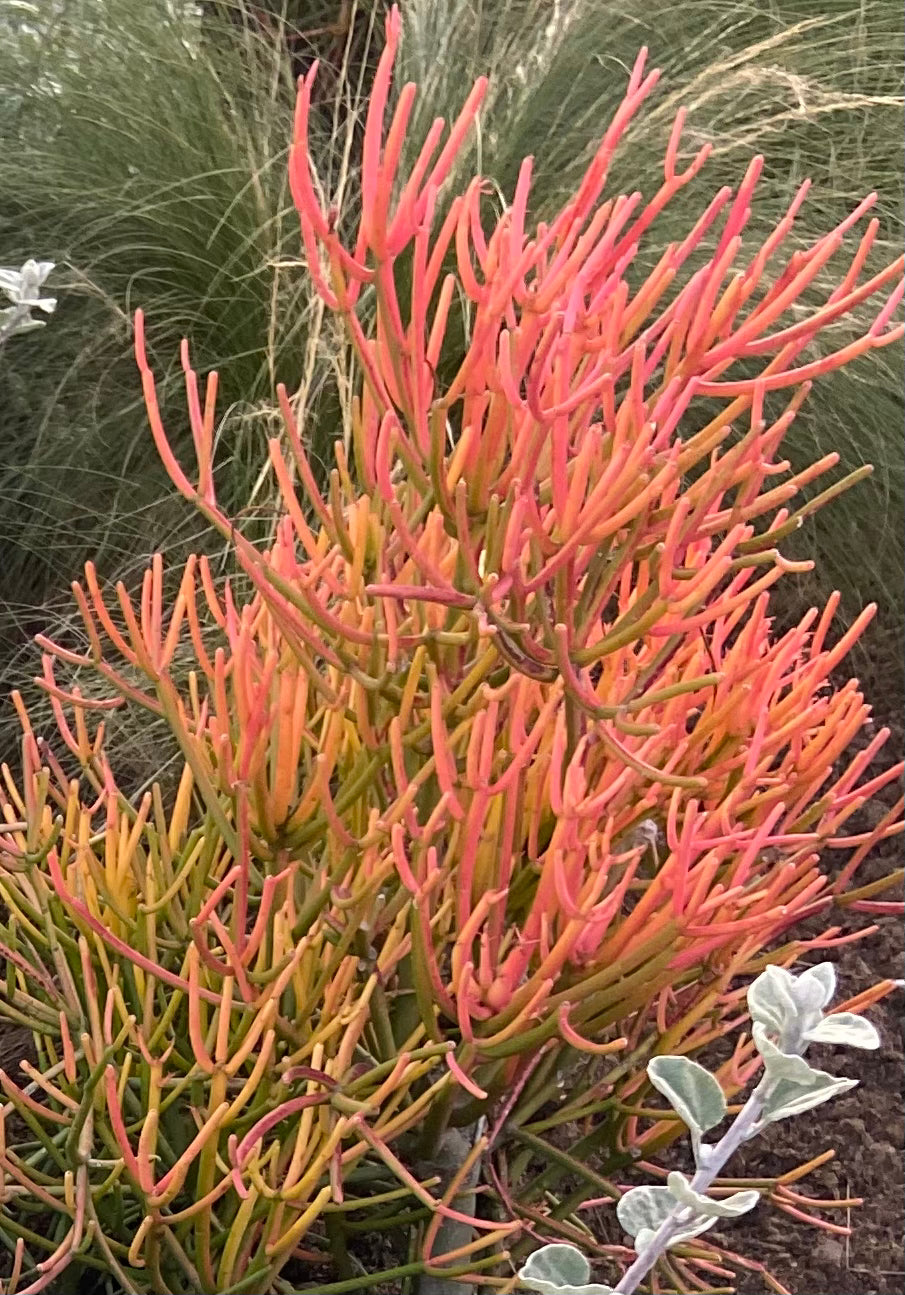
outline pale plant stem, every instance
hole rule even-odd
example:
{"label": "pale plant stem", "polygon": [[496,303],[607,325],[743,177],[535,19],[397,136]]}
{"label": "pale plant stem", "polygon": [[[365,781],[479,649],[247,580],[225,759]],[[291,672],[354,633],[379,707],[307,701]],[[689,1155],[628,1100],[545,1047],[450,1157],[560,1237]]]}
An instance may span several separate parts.
{"label": "pale plant stem", "polygon": [[[451,1180],[466,1160],[483,1127],[482,1121],[465,1129],[450,1129],[445,1133],[431,1162],[419,1167],[427,1178],[439,1170],[441,1177]],[[473,1229],[466,1223],[453,1219],[445,1218],[439,1227],[433,1252],[441,1261],[443,1255],[469,1243],[473,1237]],[[417,1295],[478,1295],[475,1287],[463,1287],[461,1282],[440,1272],[420,1274],[416,1283]],[[457,1209],[464,1214],[473,1215],[476,1207],[476,1189],[480,1174],[480,1158],[474,1164],[455,1202]]]}
{"label": "pale plant stem", "polygon": [[[724,1136],[708,1150],[703,1164],[691,1179],[690,1188],[704,1194],[730,1158],[752,1134],[763,1111],[768,1082],[765,1078],[749,1097]],[[614,1295],[631,1295],[667,1248],[674,1235],[694,1217],[694,1210],[677,1205],[642,1249],[614,1289]]]}

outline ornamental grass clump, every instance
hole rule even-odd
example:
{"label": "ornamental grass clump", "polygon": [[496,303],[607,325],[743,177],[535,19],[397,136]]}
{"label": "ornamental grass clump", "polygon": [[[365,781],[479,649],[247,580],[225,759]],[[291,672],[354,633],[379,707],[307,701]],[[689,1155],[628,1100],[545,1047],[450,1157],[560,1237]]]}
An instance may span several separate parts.
{"label": "ornamental grass clump", "polygon": [[[561,1234],[575,1205],[555,1201],[528,1167],[549,1129],[580,1120],[599,1189],[621,1194],[611,1175],[680,1136],[675,1122],[639,1108],[651,1054],[692,1055],[745,1020],[740,978],[846,939],[841,910],[884,911],[890,877],[860,885],[857,868],[873,845],[899,829],[899,805],[862,831],[848,820],[901,770],[870,771],[887,732],[845,755],[870,714],[855,680],[834,689],[830,677],[873,613],[832,642],[836,598],[780,634],[769,617],[769,588],[797,568],[780,546],[839,485],[800,505],[798,493],[836,463],[836,455],[790,475],[780,445],[814,378],[900,337],[901,261],[860,281],[877,223],[866,225],[825,304],[804,308],[800,297],[870,208],[870,198],[805,254],[781,255],[805,188],[765,246],[745,251],[742,235],[762,164],[755,158],[736,193],[723,189],[647,278],[633,282],[632,257],[660,209],[705,166],[706,148],[685,159],[677,119],[658,193],[601,199],[612,151],[658,79],[638,56],[621,106],[575,195],[549,224],[529,225],[531,160],[524,162],[510,206],[492,217],[477,177],[432,221],[439,193],[480,107],[481,81],[448,133],[438,121],[409,171],[398,173],[415,87],[402,88],[390,126],[384,122],[400,21],[391,15],[362,144],[362,220],[352,226],[322,198],[306,145],[314,70],[301,82],[290,174],[312,281],[347,329],[358,372],[327,487],[319,489],[287,391],[279,393],[286,434],[268,444],[284,511],[269,549],[246,537],[219,503],[213,480],[217,374],[201,385],[182,349],[196,466],[183,468],[166,437],[138,314],[135,345],[153,437],[174,485],[233,546],[241,580],[218,581],[206,557],[189,560],[169,607],[163,558],[153,560],[136,601],[122,584],[107,590],[92,564],[73,588],[84,628],[64,644],[43,636],[43,686],[58,722],[53,744],[34,732],[22,701],[23,776],[5,769],[0,874],[7,979],[0,1010],[35,1033],[38,1060],[2,1077],[0,1234],[14,1247],[15,1290],[40,1291],[70,1267],[104,1270],[127,1292],[344,1291],[441,1272],[507,1285],[530,1234]],[[103,714],[124,703],[165,721],[185,759],[178,792],[127,799],[103,750]],[[813,337],[876,295],[875,321],[859,339],[809,359]],[[397,1265],[363,1274],[353,1240],[362,1229],[406,1236]],[[744,1037],[715,1073],[728,1096],[745,1085],[758,1058]],[[686,413],[697,398],[718,402],[718,412],[689,433]],[[889,989],[887,981],[847,1006],[861,1009]]]}

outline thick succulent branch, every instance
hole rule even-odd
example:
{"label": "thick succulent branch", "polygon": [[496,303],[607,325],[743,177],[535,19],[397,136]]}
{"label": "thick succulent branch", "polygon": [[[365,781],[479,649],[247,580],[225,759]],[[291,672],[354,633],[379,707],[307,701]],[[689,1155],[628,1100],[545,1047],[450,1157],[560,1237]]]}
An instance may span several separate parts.
{"label": "thick succulent branch", "polygon": [[[417,1280],[417,1295],[469,1295],[461,1280],[445,1276],[442,1271],[443,1257],[470,1245],[474,1238],[474,1230],[469,1223],[454,1218],[444,1217],[437,1228],[432,1249],[432,1258],[441,1270],[421,1274]],[[419,1177],[427,1178],[436,1174],[442,1179],[438,1192],[444,1191],[464,1168],[481,1129],[481,1122],[465,1129],[449,1128],[442,1136],[435,1156],[417,1163],[415,1170]],[[457,1211],[473,1217],[476,1211],[476,1189],[480,1176],[481,1162],[479,1157],[475,1157],[468,1171],[461,1181],[453,1202]]]}

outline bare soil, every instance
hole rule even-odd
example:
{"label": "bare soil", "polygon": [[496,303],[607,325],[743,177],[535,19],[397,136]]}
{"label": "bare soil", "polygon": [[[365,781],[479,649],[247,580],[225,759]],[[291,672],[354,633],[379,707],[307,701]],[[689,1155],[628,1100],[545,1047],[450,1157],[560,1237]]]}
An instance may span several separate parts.
{"label": "bare soil", "polygon": [[[809,1055],[816,1065],[861,1079],[860,1086],[837,1098],[811,1118],[782,1122],[742,1151],[733,1162],[732,1175],[756,1177],[786,1172],[831,1148],[837,1155],[795,1187],[804,1195],[820,1199],[862,1197],[865,1204],[849,1211],[829,1210],[821,1214],[827,1221],[852,1227],[850,1238],[822,1232],[777,1210],[762,1206],[747,1217],[735,1248],[760,1261],[795,1295],[900,1295],[905,1287],[903,1228],[905,1221],[905,1177],[903,1171],[905,1124],[902,997],[897,993],[869,1010],[870,1018],[881,1032],[882,1048],[876,1053],[814,1048]],[[831,954],[837,966],[841,996],[848,997],[884,977],[901,978],[905,973],[901,923],[886,917],[878,934]],[[759,1276],[748,1273],[737,1284],[738,1295],[767,1295],[770,1289]]]}

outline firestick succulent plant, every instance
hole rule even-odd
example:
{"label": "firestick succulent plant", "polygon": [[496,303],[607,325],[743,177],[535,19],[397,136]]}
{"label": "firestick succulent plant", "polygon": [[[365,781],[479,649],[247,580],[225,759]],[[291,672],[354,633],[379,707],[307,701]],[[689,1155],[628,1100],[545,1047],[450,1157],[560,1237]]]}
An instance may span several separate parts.
{"label": "firestick succulent plant", "polygon": [[[899,770],[868,771],[887,734],[845,757],[870,712],[854,680],[835,689],[830,678],[873,612],[831,643],[837,600],[781,633],[769,618],[769,587],[794,569],[781,544],[840,484],[802,505],[796,498],[837,456],[789,476],[780,444],[814,377],[900,338],[901,261],[860,282],[877,223],[869,222],[828,302],[809,304],[807,287],[870,208],[870,198],[807,253],[781,258],[804,188],[766,245],[746,252],[741,238],[762,163],[756,158],[735,194],[722,190],[645,281],[632,282],[632,256],[658,211],[704,168],[706,149],[683,161],[678,119],[657,194],[601,200],[610,157],[657,80],[640,54],[619,110],[577,193],[552,222],[530,229],[530,159],[505,210],[492,217],[479,176],[437,213],[442,187],[481,103],[480,81],[447,134],[437,122],[407,175],[397,174],[415,87],[404,86],[385,125],[400,20],[393,12],[370,100],[362,163],[362,215],[357,231],[321,197],[305,142],[314,70],[301,83],[290,173],[310,275],[347,330],[360,372],[327,488],[319,489],[287,391],[279,391],[287,435],[269,442],[285,509],[268,550],[251,543],[217,502],[213,456],[217,374],[201,384],[182,351],[197,466],[177,461],[160,416],[139,313],[135,346],[152,433],[175,486],[232,545],[245,583],[217,582],[206,558],[189,561],[168,609],[162,558],[154,558],[136,600],[123,585],[107,591],[91,563],[74,591],[84,624],[83,642],[39,639],[60,741],[39,738],[22,703],[23,776],[5,770],[0,878],[7,980],[0,1011],[35,1030],[39,1061],[2,1078],[0,1169],[14,1187],[0,1202],[1,1234],[15,1237],[16,1290],[40,1291],[72,1263],[106,1269],[126,1292],[283,1291],[286,1264],[339,1263],[319,1292],[366,1288],[344,1248],[360,1209],[376,1230],[401,1220],[421,1234],[419,1256],[389,1273],[497,1271],[545,1211],[523,1189],[508,1143],[543,1108],[552,1122],[603,1117],[604,1163],[614,1169],[678,1136],[674,1120],[643,1129],[632,1105],[651,1054],[690,1055],[744,1019],[736,978],[852,937],[837,923],[804,941],[795,924],[834,909],[883,910],[886,878],[859,886],[857,868],[873,844],[899,829],[899,806],[862,832],[847,823]],[[133,804],[120,791],[93,719],[124,703],[166,719],[186,761],[172,804],[157,787]],[[807,358],[811,339],[881,292],[871,329],[816,362]],[[446,1180],[428,1167],[447,1129],[487,1126]],[[491,1219],[462,1214],[454,1202],[479,1161],[498,1203]],[[741,1088],[757,1059],[744,1039],[717,1075],[727,1094]],[[436,1248],[441,1221],[466,1222],[476,1238],[443,1255]],[[465,359],[448,373],[450,330],[465,330]],[[110,695],[86,694],[81,672],[99,675]],[[849,852],[833,873],[820,864],[824,849]],[[31,1140],[17,1148],[11,1118],[24,1120]],[[849,1006],[858,1011],[890,988],[885,982]]]}

